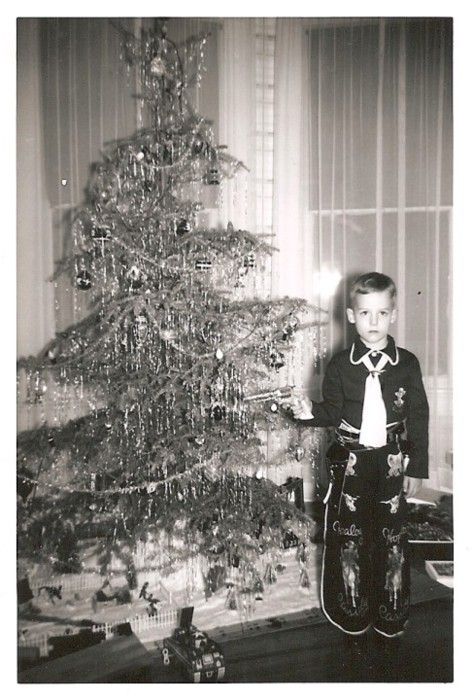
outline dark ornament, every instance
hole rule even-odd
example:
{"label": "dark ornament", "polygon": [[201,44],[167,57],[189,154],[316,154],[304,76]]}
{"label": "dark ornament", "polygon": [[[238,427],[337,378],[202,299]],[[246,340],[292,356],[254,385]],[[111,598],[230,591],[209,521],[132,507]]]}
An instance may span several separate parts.
{"label": "dark ornament", "polygon": [[197,270],[201,271],[211,269],[212,265],[211,261],[206,259],[197,259],[195,265],[196,270]]}
{"label": "dark ornament", "polygon": [[91,236],[94,241],[101,242],[110,241],[112,237],[112,232],[110,228],[106,226],[102,225],[93,225],[91,231]]}
{"label": "dark ornament", "polygon": [[280,369],[285,365],[284,359],[284,355],[281,352],[277,351],[272,351],[270,355],[270,366],[278,371]]}
{"label": "dark ornament", "polygon": [[144,281],[143,279],[143,275],[141,271],[138,267],[134,265],[130,269],[127,273],[127,278],[130,283],[131,289],[138,289],[142,287]]}
{"label": "dark ornament", "polygon": [[256,264],[256,258],[254,253],[250,253],[244,257],[243,266],[248,269],[250,268],[254,268]]}
{"label": "dark ornament", "polygon": [[86,270],[80,270],[76,277],[76,283],[77,287],[81,290],[86,290],[90,289],[92,285],[90,273]]}
{"label": "dark ornament", "polygon": [[207,172],[205,176],[205,181],[207,185],[220,185],[221,179],[220,174],[218,168],[214,167],[211,167]]}
{"label": "dark ornament", "polygon": [[218,405],[216,405],[213,409],[212,413],[213,419],[217,421],[221,421],[223,418],[225,414],[225,408],[223,408]]}
{"label": "dark ornament", "polygon": [[190,232],[191,228],[190,222],[184,219],[183,218],[178,224],[176,228],[176,233],[179,235],[183,235]]}
{"label": "dark ornament", "polygon": [[294,547],[298,547],[299,543],[299,538],[291,531],[293,530],[288,530],[284,533],[283,538],[283,545],[284,549],[288,549]]}
{"label": "dark ornament", "polygon": [[294,454],[297,461],[299,462],[304,458],[305,452],[304,448],[301,446],[297,446],[294,451]]}

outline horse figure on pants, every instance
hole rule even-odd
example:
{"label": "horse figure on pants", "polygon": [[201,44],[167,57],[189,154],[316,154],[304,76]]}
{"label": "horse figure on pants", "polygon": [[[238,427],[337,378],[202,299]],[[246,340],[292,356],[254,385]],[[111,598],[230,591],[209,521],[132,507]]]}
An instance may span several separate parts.
{"label": "horse figure on pants", "polygon": [[393,603],[394,610],[396,610],[398,599],[402,589],[402,566],[404,562],[404,556],[398,545],[394,545],[388,553],[387,560],[387,569],[385,581],[385,590],[388,590],[390,603]]}
{"label": "horse figure on pants", "polygon": [[352,540],[348,540],[346,547],[341,549],[340,557],[345,593],[347,600],[351,600],[352,606],[356,608],[356,597],[358,596],[359,580],[359,569],[358,558],[359,560],[358,550],[355,544]]}

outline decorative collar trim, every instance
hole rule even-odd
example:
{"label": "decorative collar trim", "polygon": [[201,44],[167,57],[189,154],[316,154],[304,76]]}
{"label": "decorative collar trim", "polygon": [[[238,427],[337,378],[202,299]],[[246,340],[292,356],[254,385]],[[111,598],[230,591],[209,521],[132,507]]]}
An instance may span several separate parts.
{"label": "decorative collar trim", "polygon": [[[363,342],[359,336],[358,336],[352,346],[350,352],[350,362],[355,365],[361,364],[366,355],[369,355],[373,350],[367,347]],[[399,361],[399,356],[398,349],[392,337],[388,335],[388,342],[385,348],[376,352],[386,356],[391,365],[396,366]]]}

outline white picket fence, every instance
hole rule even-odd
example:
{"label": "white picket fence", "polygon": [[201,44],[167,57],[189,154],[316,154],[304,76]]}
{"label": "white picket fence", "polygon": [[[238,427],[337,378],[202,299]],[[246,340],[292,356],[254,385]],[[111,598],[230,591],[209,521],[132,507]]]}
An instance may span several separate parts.
{"label": "white picket fence", "polygon": [[[107,576],[89,572],[80,574],[67,574],[53,578],[42,579],[33,577],[29,580],[30,587],[34,596],[38,596],[39,592],[42,587],[57,587],[62,586],[62,593],[66,593],[70,594],[81,591],[94,591],[99,589]],[[138,570],[137,575],[138,587],[140,588],[146,580],[149,582],[149,590],[162,601],[169,605],[173,605],[173,596],[171,591],[162,583],[160,573],[156,571],[142,570]],[[123,573],[112,574],[108,577],[112,586],[120,587],[126,584],[126,579]]]}
{"label": "white picket fence", "polygon": [[70,593],[83,590],[97,590],[102,584],[105,577],[95,573],[83,573],[81,574],[67,574],[53,578],[31,578],[29,581],[30,587],[34,596],[38,596],[40,588],[45,587],[57,587],[62,586],[62,592]]}
{"label": "white picket fence", "polygon": [[[137,634],[150,629],[169,628],[177,626],[179,611],[177,608],[159,610],[155,615],[150,616],[146,615],[137,615],[116,621],[93,625],[92,632],[105,632],[107,639],[114,635],[114,629],[117,625],[129,622],[133,633]],[[57,632],[46,632],[42,634],[21,634],[18,640],[18,647],[38,647],[40,657],[47,657],[50,651],[49,642],[49,638],[53,636],[59,636]]]}
{"label": "white picket fence", "polygon": [[158,611],[155,615],[150,616],[146,615],[138,615],[117,621],[101,624],[94,625],[92,628],[93,632],[106,632],[106,639],[113,635],[113,630],[118,624],[129,623],[134,634],[138,634],[146,630],[154,628],[165,628],[177,625],[179,609],[168,609]]}

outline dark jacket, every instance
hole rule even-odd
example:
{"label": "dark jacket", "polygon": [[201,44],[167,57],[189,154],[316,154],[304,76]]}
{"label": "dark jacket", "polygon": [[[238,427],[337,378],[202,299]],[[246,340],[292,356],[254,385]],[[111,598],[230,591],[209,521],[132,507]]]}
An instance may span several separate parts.
{"label": "dark jacket", "polygon": [[[407,350],[397,347],[392,337],[388,335],[388,344],[383,350],[377,352],[388,354],[389,360],[379,377],[389,425],[400,421],[404,422],[407,440],[412,444],[409,453],[409,462],[406,474],[413,477],[428,478],[428,431],[429,409],[419,363],[415,355]],[[323,401],[319,403],[312,402],[313,420],[303,421],[304,425],[339,428],[342,419],[358,430],[361,426],[365,382],[369,371],[360,359],[370,351],[358,336],[352,346],[338,353],[329,362],[322,386]]]}

